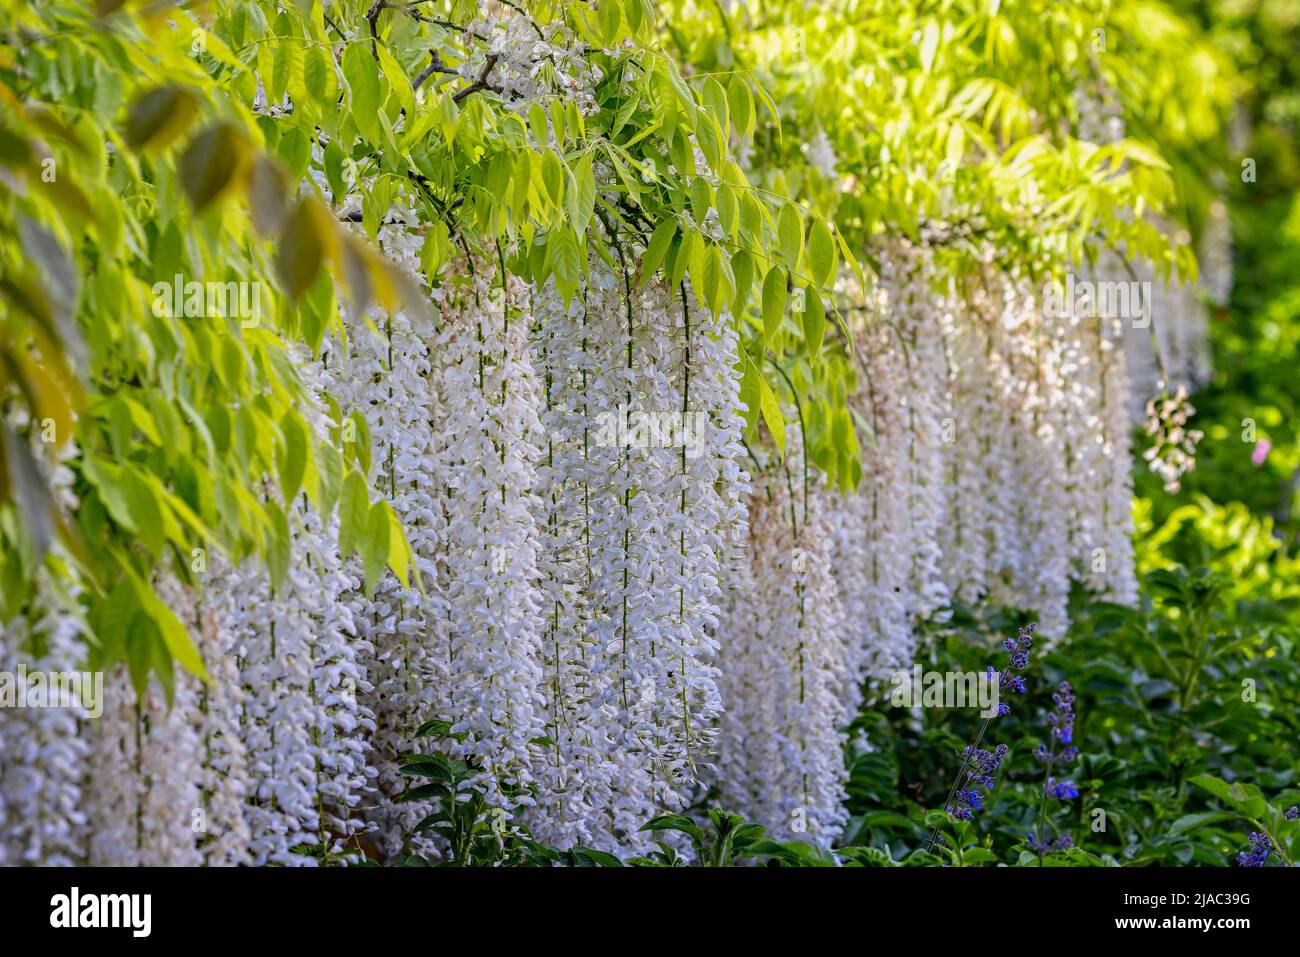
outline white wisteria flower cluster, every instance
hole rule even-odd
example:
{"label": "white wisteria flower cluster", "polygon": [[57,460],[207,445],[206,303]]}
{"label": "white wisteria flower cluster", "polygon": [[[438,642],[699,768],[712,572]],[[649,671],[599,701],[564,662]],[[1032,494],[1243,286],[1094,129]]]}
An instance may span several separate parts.
{"label": "white wisteria flower cluster", "polygon": [[855,647],[845,640],[845,612],[832,569],[836,544],[826,512],[827,497],[803,471],[802,455],[794,438],[783,465],[766,472],[753,493],[747,565],[738,576],[745,590],[736,592],[724,623],[723,686],[727,707],[722,723],[720,785],[726,805],[764,824],[775,837],[828,844],[837,837],[847,820],[844,751],[850,698],[857,683],[850,660]]}
{"label": "white wisteria flower cluster", "polygon": [[860,633],[850,642],[861,677],[883,679],[912,658],[911,622],[942,617],[952,600],[971,607],[987,601],[1034,611],[1052,641],[1065,637],[1070,582],[1081,579],[1109,597],[1130,598],[1134,589],[1128,513],[1114,507],[1127,492],[1127,424],[1113,412],[1127,401],[1126,384],[1113,359],[1115,331],[1105,323],[1076,317],[1047,318],[1028,281],[986,267],[968,290],[957,291],[936,267],[932,248],[899,243],[881,251],[881,280],[866,292],[867,309],[856,314],[856,348],[861,376],[854,402],[861,422],[872,432],[863,449],[864,478],[856,495],[839,496],[835,524],[842,599]]}
{"label": "white wisteria flower cluster", "polygon": [[[81,859],[87,825],[85,767],[89,747],[81,732],[87,712],[81,701],[60,700],[55,708],[0,708],[0,866],[26,864],[68,865]],[[77,617],[45,600],[38,607],[0,627],[0,648],[7,671],[23,664],[29,672],[70,672],[79,670],[85,647]],[[34,645],[44,650],[33,655]]]}

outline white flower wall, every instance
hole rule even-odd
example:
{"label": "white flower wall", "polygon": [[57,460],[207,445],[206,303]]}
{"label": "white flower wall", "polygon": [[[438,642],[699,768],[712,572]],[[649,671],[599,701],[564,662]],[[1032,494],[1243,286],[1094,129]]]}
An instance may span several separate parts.
{"label": "white flower wall", "polygon": [[[436,839],[413,830],[427,809],[402,802],[401,756],[437,746],[471,763],[489,803],[548,843],[624,852],[648,849],[647,819],[687,808],[716,784],[726,806],[762,822],[776,838],[832,843],[845,825],[846,724],[879,685],[918,656],[917,623],[944,619],[952,605],[1004,604],[1033,612],[1047,641],[1065,640],[1072,584],[1127,604],[1136,601],[1129,507],[1131,406],[1146,403],[1154,359],[1137,351],[1131,322],[1045,311],[1040,288],[987,262],[964,284],[951,279],[932,244],[895,241],[874,250],[881,272],[865,290],[841,281],[858,382],[850,401],[862,429],[862,482],[854,492],[834,491],[804,465],[798,409],[787,407],[787,455],[745,447],[737,321],[704,308],[690,288],[633,275],[642,247],[629,237],[605,237],[621,247],[613,264],[593,254],[574,301],[502,271],[503,255],[463,255],[425,284],[429,315],[343,312],[345,331],[299,362],[317,438],[333,441],[355,413],[369,425],[368,479],[402,522],[413,556],[409,588],[387,572],[368,590],[359,560],[342,558],[338,520],[297,501],[277,503],[289,531],[288,578],[276,587],[265,570],[214,555],[195,589],[160,573],[166,600],[196,636],[211,682],[177,673],[170,695],[154,680],[138,699],[124,666],[106,675],[103,717],[88,719],[82,707],[0,712],[0,863],[307,865],[445,852]],[[539,92],[535,64],[546,58],[560,87],[588,111],[595,78],[572,38],[512,20],[476,23],[497,59],[493,79],[508,107],[524,108]],[[78,621],[52,599],[0,628],[5,660],[51,671],[81,668],[86,648]],[[1201,381],[1207,373],[1203,310],[1189,286],[1157,284],[1152,312],[1169,382]],[[408,214],[391,214],[378,239],[384,255],[411,275],[420,273],[421,230]],[[1207,291],[1221,303],[1228,287],[1224,223],[1207,230]],[[838,160],[823,132],[808,146],[809,161],[833,177]],[[451,737],[417,741],[414,731],[431,718],[449,722]],[[1115,280],[1123,267],[1103,259],[1095,274]],[[357,195],[335,198],[341,211],[356,210]],[[337,436],[340,454],[362,437]],[[461,66],[472,81],[485,61]]]}
{"label": "white flower wall", "polygon": [[[876,686],[916,657],[916,622],[943,616],[950,603],[998,602],[1032,610],[1052,641],[1064,638],[1071,582],[1122,602],[1134,601],[1129,464],[1129,391],[1118,320],[1048,315],[1028,282],[988,267],[968,288],[936,283],[931,250],[900,245],[882,251],[882,276],[853,315],[864,475],[857,492],[830,491],[813,473],[805,493],[797,414],[788,408],[789,454],[760,470],[743,443],[737,333],[730,316],[712,316],[688,289],[646,284],[595,258],[574,302],[502,275],[492,260],[462,260],[431,289],[432,315],[348,316],[348,336],[299,364],[309,389],[370,423],[370,478],[408,530],[419,588],[385,574],[368,595],[356,560],[341,561],[337,526],[296,501],[285,509],[292,544],[287,581],[276,590],[263,570],[215,557],[196,592],[167,577],[160,587],[197,636],[212,682],[177,675],[171,704],[155,681],[139,702],[122,667],[108,674],[104,717],[88,721],[75,709],[0,715],[5,757],[0,792],[5,860],[57,863],[300,864],[441,853],[436,839],[411,831],[425,809],[398,801],[407,784],[397,768],[422,721],[443,718],[462,739],[439,743],[474,764],[490,800],[548,842],[627,852],[648,846],[640,826],[655,814],[684,809],[715,782],[727,803],[784,837],[833,842],[843,825],[845,724]],[[6,650],[44,668],[75,667],[82,642],[74,619],[48,610],[5,627]],[[414,273],[416,242],[398,221],[380,235],[388,256]],[[322,407],[312,414],[319,437],[340,426]]]}

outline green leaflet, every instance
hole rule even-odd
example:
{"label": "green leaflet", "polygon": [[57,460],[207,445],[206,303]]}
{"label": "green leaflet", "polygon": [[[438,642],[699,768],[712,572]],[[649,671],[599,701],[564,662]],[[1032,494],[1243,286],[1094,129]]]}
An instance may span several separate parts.
{"label": "green leaflet", "polygon": [[381,82],[377,62],[365,44],[355,43],[347,46],[342,58],[342,70],[350,92],[351,117],[364,137],[372,144],[379,145],[382,139],[382,128],[378,116],[382,100]]}
{"label": "green leaflet", "polygon": [[762,286],[762,318],[764,347],[770,345],[776,334],[784,317],[787,303],[787,278],[785,270],[779,266],[773,266],[767,273]]}

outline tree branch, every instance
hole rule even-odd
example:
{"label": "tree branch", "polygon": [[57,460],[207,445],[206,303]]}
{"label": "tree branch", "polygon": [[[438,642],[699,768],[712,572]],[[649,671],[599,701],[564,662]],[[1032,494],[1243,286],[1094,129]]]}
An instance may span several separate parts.
{"label": "tree branch", "polygon": [[412,84],[413,91],[417,89],[434,73],[459,76],[458,71],[445,66],[442,62],[438,50],[430,51],[431,63],[413,79]]}
{"label": "tree branch", "polygon": [[477,79],[469,86],[457,92],[452,98],[453,102],[459,103],[463,99],[474,93],[484,89],[492,89],[488,83],[487,78],[499,59],[499,54],[494,53],[487,55],[482,69]]}
{"label": "tree branch", "polygon": [[377,23],[380,13],[387,7],[387,0],[376,0],[366,14],[365,19],[369,22],[369,26],[372,43],[372,55],[378,60],[377,47]]}

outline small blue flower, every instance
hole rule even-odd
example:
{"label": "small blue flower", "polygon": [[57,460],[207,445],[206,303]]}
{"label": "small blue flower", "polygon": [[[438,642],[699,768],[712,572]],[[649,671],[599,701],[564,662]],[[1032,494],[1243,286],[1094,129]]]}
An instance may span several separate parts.
{"label": "small blue flower", "polygon": [[1073,782],[1068,780],[1059,782],[1049,776],[1045,790],[1046,796],[1054,799],[1065,800],[1078,798],[1080,793],[1078,789]]}
{"label": "small blue flower", "polygon": [[[1010,654],[1005,671],[998,672],[990,665],[986,671],[990,682],[996,681],[1000,692],[1005,691],[1018,694],[1024,693],[1025,686],[1022,678],[1011,673],[1024,670],[1028,666],[1033,640],[1033,635],[1037,628],[1037,622],[1020,629],[1017,638],[1003,640],[1002,647]],[[1010,706],[1000,701],[998,707],[998,716],[1010,713]]]}
{"label": "small blue flower", "polygon": [[1052,727],[1053,736],[1064,744],[1072,743],[1074,716],[1074,696],[1069,682],[1062,682],[1053,696],[1053,700],[1056,706],[1047,719]]}
{"label": "small blue flower", "polygon": [[[1074,697],[1070,683],[1062,681],[1053,695],[1054,709],[1047,716],[1051,731],[1049,742],[1039,745],[1034,752],[1035,757],[1047,766],[1048,774],[1045,781],[1043,794],[1045,799],[1070,800],[1079,798],[1080,790],[1072,780],[1057,780],[1050,772],[1054,766],[1068,764],[1078,757],[1078,749],[1072,744],[1074,719]],[[1067,834],[1050,844],[1031,835],[1030,847],[1040,855],[1054,848],[1072,846],[1072,838]],[[1060,751],[1056,751],[1058,742],[1067,746]]]}
{"label": "small blue flower", "polygon": [[1272,843],[1267,835],[1260,833],[1253,833],[1249,834],[1250,846],[1249,850],[1238,853],[1238,865],[1245,867],[1263,867],[1268,859],[1273,849]]}
{"label": "small blue flower", "polygon": [[1069,745],[1057,753],[1054,746],[1040,745],[1034,752],[1035,756],[1045,764],[1064,763],[1072,762],[1078,755],[1078,750],[1072,745],[1074,716],[1073,704],[1075,699],[1069,682],[1062,682],[1052,697],[1057,707],[1047,716],[1053,740]]}
{"label": "small blue flower", "polygon": [[1300,806],[1292,806],[1285,811],[1285,818],[1289,820],[1295,820],[1300,817]]}
{"label": "small blue flower", "polygon": [[1026,840],[1030,849],[1039,854],[1046,854],[1056,850],[1066,850],[1073,846],[1072,836],[1068,834],[1062,835],[1051,841],[1039,838],[1031,832]]}
{"label": "small blue flower", "polygon": [[946,810],[959,820],[972,820],[974,813],[984,809],[985,792],[991,790],[994,782],[994,773],[1000,766],[1008,750],[1007,745],[998,745],[993,752],[968,746],[962,752],[966,762],[966,786],[956,792],[953,803]]}

